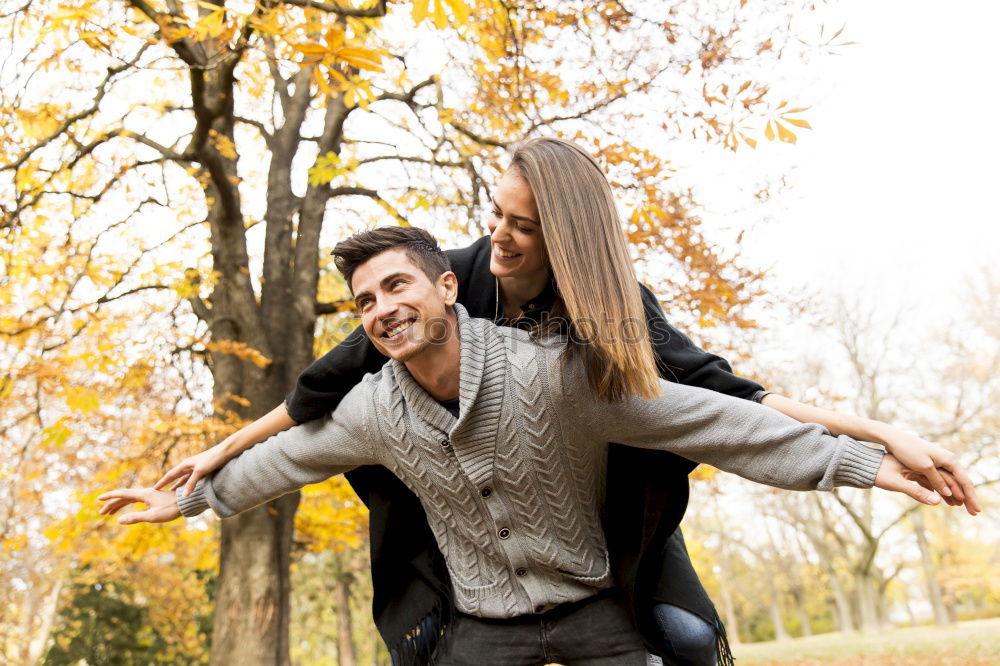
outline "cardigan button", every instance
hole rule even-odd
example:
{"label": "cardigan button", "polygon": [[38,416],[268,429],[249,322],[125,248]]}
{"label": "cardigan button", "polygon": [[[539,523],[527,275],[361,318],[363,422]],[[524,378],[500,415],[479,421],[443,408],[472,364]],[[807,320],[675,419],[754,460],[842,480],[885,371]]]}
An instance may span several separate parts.
{"label": "cardigan button", "polygon": [[450,441],[447,439],[443,439],[440,443],[443,448],[448,448],[450,445]]}
{"label": "cardigan button", "polygon": [[501,528],[498,532],[498,537],[501,539],[508,539],[511,533],[509,529],[507,528]]}
{"label": "cardigan button", "polygon": [[519,577],[524,577],[527,573],[527,569],[522,567],[515,570],[515,575]]}
{"label": "cardigan button", "polygon": [[483,487],[480,492],[480,493],[483,498],[487,498],[492,494],[492,490],[491,488],[487,486],[488,487]]}

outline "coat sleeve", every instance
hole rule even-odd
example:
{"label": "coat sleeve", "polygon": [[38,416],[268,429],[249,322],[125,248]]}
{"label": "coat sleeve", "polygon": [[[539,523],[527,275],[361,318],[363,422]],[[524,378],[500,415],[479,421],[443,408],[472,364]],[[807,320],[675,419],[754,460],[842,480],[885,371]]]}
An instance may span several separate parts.
{"label": "coat sleeve", "polygon": [[663,379],[691,386],[697,386],[740,398],[759,402],[766,393],[761,385],[735,374],[727,361],[721,357],[702,350],[684,334],[669,324],[657,298],[645,285],[640,285],[650,338],[657,360],[658,369]]}
{"label": "coat sleeve", "polygon": [[336,411],[320,419],[292,427],[245,451],[211,475],[199,481],[191,495],[182,498],[178,488],[177,500],[182,515],[191,517],[211,507],[221,518],[229,517],[268,501],[361,465],[378,463],[375,444],[366,427],[366,415],[369,409],[368,395],[372,389],[369,380],[353,388],[344,398]]}

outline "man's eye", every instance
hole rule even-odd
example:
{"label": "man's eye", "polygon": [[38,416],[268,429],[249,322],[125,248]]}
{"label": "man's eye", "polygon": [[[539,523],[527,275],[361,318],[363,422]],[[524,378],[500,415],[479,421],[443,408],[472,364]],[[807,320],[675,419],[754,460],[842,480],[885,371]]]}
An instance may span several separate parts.
{"label": "man's eye", "polygon": [[405,284],[405,280],[401,279],[397,279],[392,282],[390,286],[393,290],[399,286]]}

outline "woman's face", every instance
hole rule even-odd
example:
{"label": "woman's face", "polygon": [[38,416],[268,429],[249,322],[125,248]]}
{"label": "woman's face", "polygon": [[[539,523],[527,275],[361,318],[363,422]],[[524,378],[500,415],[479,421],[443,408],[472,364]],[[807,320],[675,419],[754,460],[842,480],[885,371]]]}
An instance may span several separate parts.
{"label": "woman's face", "polygon": [[526,180],[513,170],[508,170],[501,179],[493,197],[493,208],[488,219],[492,248],[490,270],[497,277],[530,278],[537,275],[540,279],[547,278],[549,271],[538,211],[533,194]]}

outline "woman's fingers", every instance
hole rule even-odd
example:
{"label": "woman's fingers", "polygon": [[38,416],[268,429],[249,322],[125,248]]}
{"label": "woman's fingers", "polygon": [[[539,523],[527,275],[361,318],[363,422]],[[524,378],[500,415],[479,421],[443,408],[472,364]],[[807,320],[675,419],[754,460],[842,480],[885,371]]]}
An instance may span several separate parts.
{"label": "woman's fingers", "polygon": [[[966,472],[960,465],[956,465],[953,473],[943,469],[939,470],[942,477],[948,485],[952,496],[944,496],[946,503],[952,506],[960,506],[964,504],[968,513],[973,516],[978,514],[982,510],[975,492],[974,485]],[[903,475],[927,489],[934,489],[924,474],[909,470]]]}
{"label": "woman's fingers", "polygon": [[917,470],[927,478],[931,488],[944,498],[950,497],[952,493],[950,486],[938,469],[934,466],[933,461],[929,461],[928,466],[923,469]]}
{"label": "woman's fingers", "polygon": [[168,484],[176,480],[190,472],[192,466],[190,462],[186,459],[168,471],[154,484],[153,489],[157,490],[161,490]]}
{"label": "woman's fingers", "polygon": [[172,485],[170,489],[171,491],[175,491],[183,486],[187,481],[190,476],[190,473],[186,473],[176,480]]}
{"label": "woman's fingers", "polygon": [[970,515],[975,515],[981,511],[981,506],[978,500],[973,483],[965,469],[958,461],[956,456],[949,451],[944,450],[940,457],[940,460],[936,460],[938,466],[951,475],[960,488],[963,496],[965,505],[967,510]]}
{"label": "woman's fingers", "polygon": [[971,515],[977,515],[982,509],[980,504],[972,481],[963,467],[956,464],[955,468],[951,471],[952,475],[956,481],[961,487],[967,512]]}
{"label": "woman's fingers", "polygon": [[183,497],[189,496],[194,490],[197,484],[198,480],[204,476],[205,472],[195,468],[191,473],[187,480],[183,493]]}

